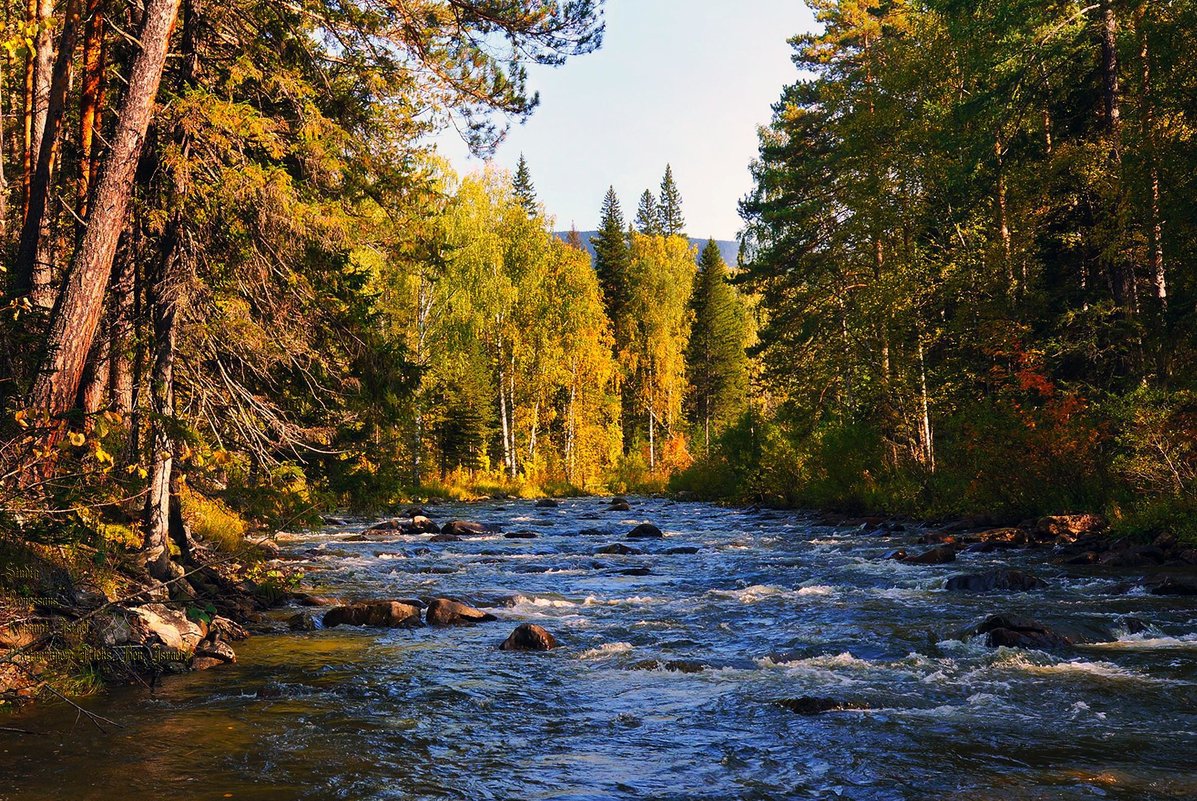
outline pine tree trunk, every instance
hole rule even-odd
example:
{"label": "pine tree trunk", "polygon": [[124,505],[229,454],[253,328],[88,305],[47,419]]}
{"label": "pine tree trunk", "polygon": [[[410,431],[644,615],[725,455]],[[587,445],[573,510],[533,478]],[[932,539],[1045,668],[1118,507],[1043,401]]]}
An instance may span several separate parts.
{"label": "pine tree trunk", "polygon": [[80,0],[68,0],[57,52],[43,97],[41,73],[43,62],[40,45],[34,79],[39,85],[34,116],[35,136],[38,147],[33,153],[34,173],[30,182],[25,217],[22,228],[15,268],[16,275],[28,277],[30,299],[35,306],[48,309],[53,306],[54,298],[51,230],[48,206],[53,183],[72,62],[79,26]]}
{"label": "pine tree trunk", "polygon": [[104,101],[104,73],[106,66],[106,38],[104,34],[104,0],[87,0],[87,16],[82,58],[83,70],[83,83],[81,93],[80,134],[80,174],[78,190],[78,214],[81,221],[87,217],[89,198],[99,151],[96,145],[95,135]]}
{"label": "pine tree trunk", "polygon": [[135,329],[134,324],[134,314],[136,285],[135,276],[135,267],[127,243],[115,261],[112,294],[112,313],[109,333],[111,366],[109,389],[111,408],[127,420],[133,409],[134,363],[132,352]]}
{"label": "pine tree trunk", "polygon": [[33,407],[56,419],[69,410],[75,398],[86,359],[99,321],[118,240],[125,224],[135,174],[162,74],[170,35],[181,0],[147,0],[140,49],[134,59],[125,98],[122,104],[112,147],[102,167],[87,230],[71,264],[61,294],[53,310],[45,352],[31,395]]}

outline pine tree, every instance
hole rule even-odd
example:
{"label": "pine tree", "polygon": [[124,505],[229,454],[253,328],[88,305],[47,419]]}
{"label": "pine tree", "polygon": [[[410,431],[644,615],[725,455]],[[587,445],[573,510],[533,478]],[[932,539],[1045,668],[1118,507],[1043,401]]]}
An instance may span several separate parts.
{"label": "pine tree", "polygon": [[668,236],[679,235],[684,235],[685,221],[682,210],[682,201],[680,193],[674,181],[671,165],[667,165],[661,185],[658,207],[658,215],[660,232]]}
{"label": "pine tree", "polygon": [[662,233],[660,213],[660,209],[654,196],[651,191],[646,189],[640,199],[638,211],[635,223],[637,230],[643,235],[658,235]]}
{"label": "pine tree", "polygon": [[743,410],[747,391],[747,358],[745,352],[745,314],[739,298],[727,279],[728,270],[714,241],[710,240],[702,253],[691,301],[693,320],[686,358],[690,388],[687,406],[691,421],[709,453],[711,437]]}
{"label": "pine tree", "polygon": [[617,351],[625,338],[624,325],[628,294],[627,279],[630,257],[630,252],[625,223],[619,201],[613,187],[610,187],[604,199],[601,212],[601,223],[598,231],[592,240],[595,254],[595,268],[603,294],[605,308],[612,323],[615,336],[615,346]]}
{"label": "pine tree", "polygon": [[521,153],[513,181],[513,188],[517,201],[526,212],[530,218],[536,216],[539,211],[536,193],[524,155]]}
{"label": "pine tree", "polygon": [[586,246],[581,237],[581,236],[574,223],[568,233],[565,240],[567,245],[577,250],[586,251]]}

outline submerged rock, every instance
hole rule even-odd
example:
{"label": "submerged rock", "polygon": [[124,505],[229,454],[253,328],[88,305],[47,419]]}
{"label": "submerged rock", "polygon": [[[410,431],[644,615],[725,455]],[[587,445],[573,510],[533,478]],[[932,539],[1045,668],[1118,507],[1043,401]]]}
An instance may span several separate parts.
{"label": "submerged rock", "polygon": [[1048,584],[1041,579],[1028,573],[1014,569],[996,569],[977,574],[963,574],[950,577],[945,584],[945,589],[949,591],[966,592],[989,592],[998,590],[1023,592],[1046,588]]}
{"label": "submerged rock", "polygon": [[482,611],[453,600],[444,598],[436,598],[429,602],[426,612],[426,620],[429,625],[439,626],[462,625],[493,621],[497,619],[494,615]]}
{"label": "submerged rock", "polygon": [[698,546],[677,546],[668,549],[663,552],[666,555],[691,555],[699,553],[700,549]]}
{"label": "submerged rock", "polygon": [[611,533],[603,529],[593,528],[587,528],[579,531],[578,536],[607,536]]}
{"label": "submerged rock", "polygon": [[527,530],[522,530],[511,532],[504,534],[505,539],[535,539],[539,536],[535,531]]}
{"label": "submerged rock", "polygon": [[301,612],[294,615],[287,620],[288,630],[295,631],[314,631],[317,627],[315,620],[310,612]]}
{"label": "submerged rock", "polygon": [[626,535],[628,539],[656,539],[663,538],[664,534],[656,525],[645,523],[636,526]]}
{"label": "submerged rock", "polygon": [[517,627],[512,633],[500,646],[500,650],[513,651],[548,651],[558,646],[558,642],[553,635],[540,626],[534,624],[526,623]]}
{"label": "submerged rock", "polygon": [[693,660],[672,660],[664,661],[657,659],[644,659],[633,664],[630,669],[650,671],[660,670],[671,672],[690,674],[700,673],[707,669],[706,664]]}
{"label": "submerged rock", "polygon": [[991,647],[1008,647],[1041,649],[1054,649],[1068,646],[1074,644],[1072,639],[1054,631],[1044,624],[1032,619],[1009,615],[992,615],[975,628],[973,633],[977,635],[986,634],[986,646]]}
{"label": "submerged rock", "polygon": [[775,704],[797,714],[808,716],[812,716],[834,711],[844,711],[862,708],[858,705],[852,704],[826,697],[803,696],[797,698],[777,700]]}
{"label": "submerged rock", "polygon": [[1197,579],[1182,579],[1171,577],[1167,577],[1160,583],[1150,589],[1151,595],[1164,596],[1197,596]]}
{"label": "submerged rock", "polygon": [[420,610],[417,606],[396,601],[365,601],[335,608],[326,613],[323,619],[323,624],[327,629],[340,625],[365,626],[394,628],[399,627],[417,627],[421,625]]}
{"label": "submerged rock", "polygon": [[644,552],[636,548],[619,543],[614,543],[603,548],[596,552],[596,555],[639,555]]}
{"label": "submerged rock", "polygon": [[612,570],[611,573],[615,575],[632,576],[643,576],[652,575],[651,569],[646,567],[634,567],[630,568],[624,568]]}
{"label": "submerged rock", "polygon": [[440,533],[442,534],[437,534],[429,538],[428,542],[435,542],[439,543],[450,542],[459,542],[461,538],[454,534],[448,533]]}

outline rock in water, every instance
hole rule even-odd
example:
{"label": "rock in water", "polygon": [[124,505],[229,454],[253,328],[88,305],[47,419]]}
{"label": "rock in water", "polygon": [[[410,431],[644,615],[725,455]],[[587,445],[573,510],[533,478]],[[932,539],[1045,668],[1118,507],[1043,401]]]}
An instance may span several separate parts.
{"label": "rock in water", "polygon": [[436,542],[440,543],[447,542],[459,542],[461,538],[454,534],[448,533],[440,533],[442,534],[437,534],[429,538],[428,542]]}
{"label": "rock in water", "polygon": [[700,549],[696,546],[678,546],[665,550],[664,555],[690,555],[699,553]]}
{"label": "rock in water", "polygon": [[978,635],[985,634],[987,647],[1009,647],[1043,649],[1051,649],[1065,647],[1072,644],[1072,640],[1051,630],[1050,628],[1036,620],[1008,615],[993,615],[980,624],[973,632]]}
{"label": "rock in water", "polygon": [[853,709],[858,707],[834,699],[822,697],[802,696],[804,697],[778,700],[776,704],[797,714],[811,716],[833,711],[841,711]]}
{"label": "rock in water", "polygon": [[505,539],[535,539],[539,536],[535,531],[527,530],[521,530],[517,531],[511,532],[504,534]]}
{"label": "rock in water", "polygon": [[500,650],[515,651],[547,651],[558,646],[556,639],[546,630],[538,625],[525,623],[516,628],[513,632],[500,646]]}
{"label": "rock in water", "polygon": [[1151,589],[1149,593],[1159,596],[1197,596],[1197,580],[1187,579],[1180,579],[1169,577]]}
{"label": "rock in water", "polygon": [[310,612],[300,612],[289,618],[287,622],[289,630],[294,631],[313,631],[317,628],[316,623]]}
{"label": "rock in water", "polygon": [[1046,588],[1048,584],[1041,579],[1023,571],[1012,569],[997,569],[978,574],[965,574],[949,577],[944,588],[950,591],[971,592],[987,592],[999,590],[1024,592]]}
{"label": "rock in water", "polygon": [[447,523],[442,527],[441,532],[444,534],[451,534],[457,536],[476,536],[488,533],[487,527],[476,522],[455,520]]}
{"label": "rock in water", "polygon": [[340,625],[366,626],[394,628],[401,627],[417,627],[421,625],[420,609],[416,606],[395,601],[365,601],[335,608],[326,613],[323,619],[323,625],[328,628]]}
{"label": "rock in water", "polygon": [[903,561],[908,564],[925,565],[934,565],[945,564],[956,560],[957,549],[952,545],[944,545],[939,547],[933,548],[916,555],[906,557]]}
{"label": "rock in water", "polygon": [[453,600],[444,598],[438,598],[429,602],[426,613],[426,620],[429,625],[439,626],[462,625],[493,621],[497,619],[494,615],[482,611]]}
{"label": "rock in water", "polygon": [[636,548],[619,543],[615,543],[607,546],[596,552],[596,555],[639,555],[644,552]]}
{"label": "rock in water", "polygon": [[535,506],[538,508],[556,508],[560,506],[559,502],[550,498],[542,498],[536,502]]}
{"label": "rock in water", "polygon": [[638,525],[627,534],[627,539],[648,539],[663,538],[664,534],[658,527],[652,524],[647,523]]}
{"label": "rock in water", "polygon": [[626,500],[620,499],[614,499],[607,508],[607,511],[620,512],[625,512],[630,511],[630,505]]}

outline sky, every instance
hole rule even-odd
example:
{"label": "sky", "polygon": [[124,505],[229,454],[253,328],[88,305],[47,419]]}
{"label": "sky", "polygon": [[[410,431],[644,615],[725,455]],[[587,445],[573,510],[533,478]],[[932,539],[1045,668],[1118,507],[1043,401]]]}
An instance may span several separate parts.
{"label": "sky", "polygon": [[[668,162],[682,194],[688,234],[699,238],[734,239],[741,227],[736,204],[753,186],[747,167],[757,154],[757,126],[767,123],[783,87],[797,78],[787,38],[814,27],[813,15],[800,0],[607,0],[605,41],[599,52],[572,59],[559,68],[533,66],[528,70],[532,88],[540,91],[541,105],[525,125],[514,125],[494,156],[494,164],[513,171],[521,152],[525,154],[539,197],[560,228],[596,229],[603,195],[612,184],[620,198],[625,218],[633,219],[640,195],[648,187],[656,193]],[[437,147],[463,175],[481,168],[484,162],[471,156],[453,131],[438,136]]]}

